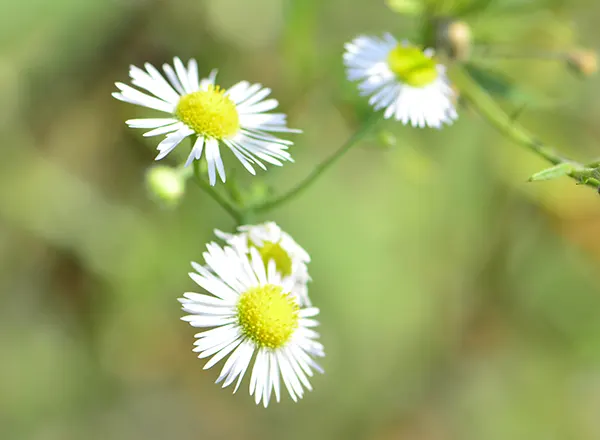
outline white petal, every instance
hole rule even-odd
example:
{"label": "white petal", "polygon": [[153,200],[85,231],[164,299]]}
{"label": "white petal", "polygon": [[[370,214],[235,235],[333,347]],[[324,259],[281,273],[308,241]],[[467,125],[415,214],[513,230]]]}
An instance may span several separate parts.
{"label": "white petal", "polygon": [[195,282],[201,287],[212,294],[224,300],[229,301],[235,301],[239,295],[225,283],[215,277],[209,278],[200,275],[192,272],[188,274],[190,277]]}
{"label": "white petal", "polygon": [[192,129],[185,127],[176,132],[169,134],[158,146],[159,153],[155,159],[155,160],[159,160],[163,158],[167,155],[184,139],[194,133]]}
{"label": "white petal", "polygon": [[126,121],[126,124],[131,128],[157,128],[172,124],[178,122],[175,118],[144,118],[142,119],[131,119]]}
{"label": "white petal", "polygon": [[164,63],[166,64],[163,64],[163,69],[168,79],[169,79],[170,83],[181,96],[185,95],[186,93],[175,72],[172,67],[168,64]]}
{"label": "white petal", "polygon": [[214,307],[229,307],[235,304],[235,301],[229,301],[218,298],[211,296],[197,293],[193,292],[187,292],[183,295],[186,300],[199,304],[203,304]]}
{"label": "white petal", "polygon": [[195,314],[196,315],[188,315],[181,318],[182,320],[190,323],[194,327],[214,327],[231,323],[236,322],[237,318],[236,317],[208,316],[199,315]]}
{"label": "white petal", "polygon": [[209,170],[209,180],[210,184],[214,186],[216,182],[216,177],[214,173],[215,167],[223,183],[226,181],[225,171],[222,160],[220,155],[219,144],[216,139],[206,139],[206,156],[208,164]]}
{"label": "white petal", "polygon": [[245,374],[247,369],[250,364],[252,356],[254,353],[255,349],[252,344],[248,343],[247,346],[246,352],[244,353],[244,357],[241,358],[239,362],[243,367],[239,373],[238,380],[236,384],[233,392],[235,393],[238,389]]}
{"label": "white petal", "polygon": [[262,397],[263,392],[263,388],[265,385],[265,377],[267,373],[265,369],[265,365],[266,353],[264,349],[259,349],[256,358],[253,368],[250,381],[250,386],[249,390],[251,395],[255,395],[255,403],[258,404]]}
{"label": "white petal", "polygon": [[126,102],[169,113],[172,113],[173,109],[173,105],[160,99],[149,96],[123,83],[114,83],[121,91],[120,93],[112,93],[113,97]]}
{"label": "white petal", "polygon": [[190,87],[192,91],[197,91],[199,88],[199,84],[198,65],[196,60],[192,58],[188,63],[188,80]]}
{"label": "white petal", "polygon": [[279,366],[277,362],[275,354],[272,352],[268,354],[270,361],[270,386],[272,386],[274,390],[276,401],[279,402],[280,400],[280,389],[279,370]]}
{"label": "white petal", "polygon": [[175,122],[175,123],[154,129],[143,134],[144,137],[150,137],[160,135],[177,131],[185,127],[183,123],[179,122]]}
{"label": "white petal", "polygon": [[205,142],[205,138],[202,136],[198,136],[188,157],[186,161],[185,166],[189,166],[194,160],[198,160],[201,158]]}
{"label": "white petal", "polygon": [[179,57],[174,57],[174,64],[177,76],[181,85],[186,93],[188,94],[194,91],[190,86],[188,78],[188,74],[186,69],[183,63]]}
{"label": "white petal", "polygon": [[149,74],[143,70],[138,68],[135,66],[130,66],[130,76],[132,79],[132,84],[151,93],[160,99],[170,103],[176,105],[180,98],[178,94],[161,78],[157,81]]}
{"label": "white petal", "polygon": [[179,100],[180,96],[172,87],[159,71],[154,66],[149,63],[145,63],[144,66],[149,74],[156,83],[161,85],[164,90],[168,90],[170,97],[169,102],[176,102]]}
{"label": "white petal", "polygon": [[226,347],[219,352],[207,362],[203,368],[205,370],[210,368],[213,366],[226,356],[238,346],[241,342],[241,337],[231,343]]}

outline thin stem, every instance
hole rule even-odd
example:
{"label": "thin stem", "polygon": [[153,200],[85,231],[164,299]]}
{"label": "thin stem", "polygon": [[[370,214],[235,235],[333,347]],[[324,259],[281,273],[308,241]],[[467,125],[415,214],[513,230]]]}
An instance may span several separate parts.
{"label": "thin stem", "polygon": [[473,51],[473,56],[488,59],[524,59],[547,60],[564,60],[566,56],[565,52],[555,52],[532,50],[526,50],[521,52],[509,51],[504,51],[493,46],[476,46]]}
{"label": "thin stem", "polygon": [[366,121],[339,149],[314,168],[310,174],[294,187],[285,193],[274,197],[249,208],[250,211],[258,213],[268,211],[285,203],[297,196],[314,182],[339,159],[355,145],[364,138],[370,130],[381,118],[379,114],[374,114],[371,118]]}
{"label": "thin stem", "polygon": [[465,98],[485,119],[499,131],[514,142],[526,148],[554,165],[569,163],[579,169],[567,174],[580,183],[598,188],[600,184],[598,179],[589,175],[583,165],[563,157],[528,132],[504,112],[485,90],[480,87],[461,67],[455,66],[451,73],[451,78],[460,91],[461,97]]}
{"label": "thin stem", "polygon": [[234,205],[220,194],[207,182],[202,177],[200,171],[200,164],[199,160],[194,160],[193,163],[194,180],[201,189],[203,190],[213,199],[226,211],[227,211],[238,224],[241,224],[244,217],[242,212]]}

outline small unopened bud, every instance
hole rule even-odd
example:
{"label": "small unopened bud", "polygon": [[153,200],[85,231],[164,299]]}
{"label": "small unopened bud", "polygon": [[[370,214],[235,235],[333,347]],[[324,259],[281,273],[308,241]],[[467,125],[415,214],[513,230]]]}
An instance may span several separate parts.
{"label": "small unopened bud", "polygon": [[576,49],[567,54],[567,64],[575,73],[584,77],[588,77],[596,73],[598,69],[598,61],[596,52],[586,49]]}
{"label": "small unopened bud", "polygon": [[185,180],[179,171],[167,166],[158,165],[150,168],[146,174],[146,183],[150,194],[160,202],[167,206],[172,207],[178,203],[184,194],[185,190]]}
{"label": "small unopened bud", "polygon": [[469,25],[463,21],[455,21],[454,20],[441,22],[438,29],[438,46],[445,50],[452,59],[463,61],[468,59],[471,53],[472,39],[471,29]]}
{"label": "small unopened bud", "polygon": [[397,144],[397,139],[395,135],[390,132],[385,130],[381,130],[377,135],[377,139],[378,141],[383,147],[388,148],[392,148],[396,146]]}

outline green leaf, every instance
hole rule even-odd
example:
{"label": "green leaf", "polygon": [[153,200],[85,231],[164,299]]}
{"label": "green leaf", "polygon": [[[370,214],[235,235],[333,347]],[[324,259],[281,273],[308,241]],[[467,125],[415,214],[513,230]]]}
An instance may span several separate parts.
{"label": "green leaf", "polygon": [[528,179],[530,182],[535,181],[544,181],[554,179],[568,175],[576,170],[576,166],[570,163],[561,163],[550,168],[546,169],[534,174]]}

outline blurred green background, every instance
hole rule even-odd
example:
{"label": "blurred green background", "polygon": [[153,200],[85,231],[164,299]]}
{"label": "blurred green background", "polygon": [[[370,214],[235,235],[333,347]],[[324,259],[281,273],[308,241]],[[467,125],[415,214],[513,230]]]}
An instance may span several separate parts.
{"label": "blurred green background", "polygon": [[[393,14],[380,0],[28,0],[0,3],[0,121],[3,157],[0,163],[0,440],[141,439],[322,439],[501,440],[600,439],[600,199],[593,189],[578,187],[569,179],[528,185],[526,178],[547,165],[504,139],[468,108],[463,108],[458,123],[441,131],[419,130],[392,123],[384,124],[397,138],[397,146],[382,148],[374,138],[357,148],[297,200],[258,220],[275,220],[311,253],[311,297],[321,311],[325,374],[313,378],[314,390],[296,405],[286,396],[282,403],[257,408],[247,393],[247,381],[236,395],[213,384],[219,370],[206,370],[191,350],[195,330],[182,322],[177,298],[196,287],[187,276],[190,260],[199,260],[214,227],[230,231],[234,224],[218,206],[191,185],[177,209],[163,209],[150,199],[143,182],[157,143],[126,127],[124,120],[154,113],[113,100],[114,81],[127,81],[128,64],[171,62],[173,56],[198,58],[202,75],[217,67],[223,87],[244,79],[270,86],[293,126],[304,129],[292,151],[296,162],[260,175],[275,191],[290,187],[352,134],[369,111],[353,85],[344,80],[341,58],[344,43],[360,33],[395,32],[399,38],[419,32],[418,20]],[[519,121],[570,156],[583,160],[599,157],[597,120],[600,116],[600,84],[596,77],[584,82],[572,76],[559,61],[515,59],[488,62],[519,81],[521,102],[500,97],[508,112],[523,107]],[[517,49],[566,50],[580,44],[592,46],[598,43],[600,4],[592,0],[530,2],[483,0],[494,7],[465,17],[483,43]],[[257,181],[239,173],[245,187]]]}

